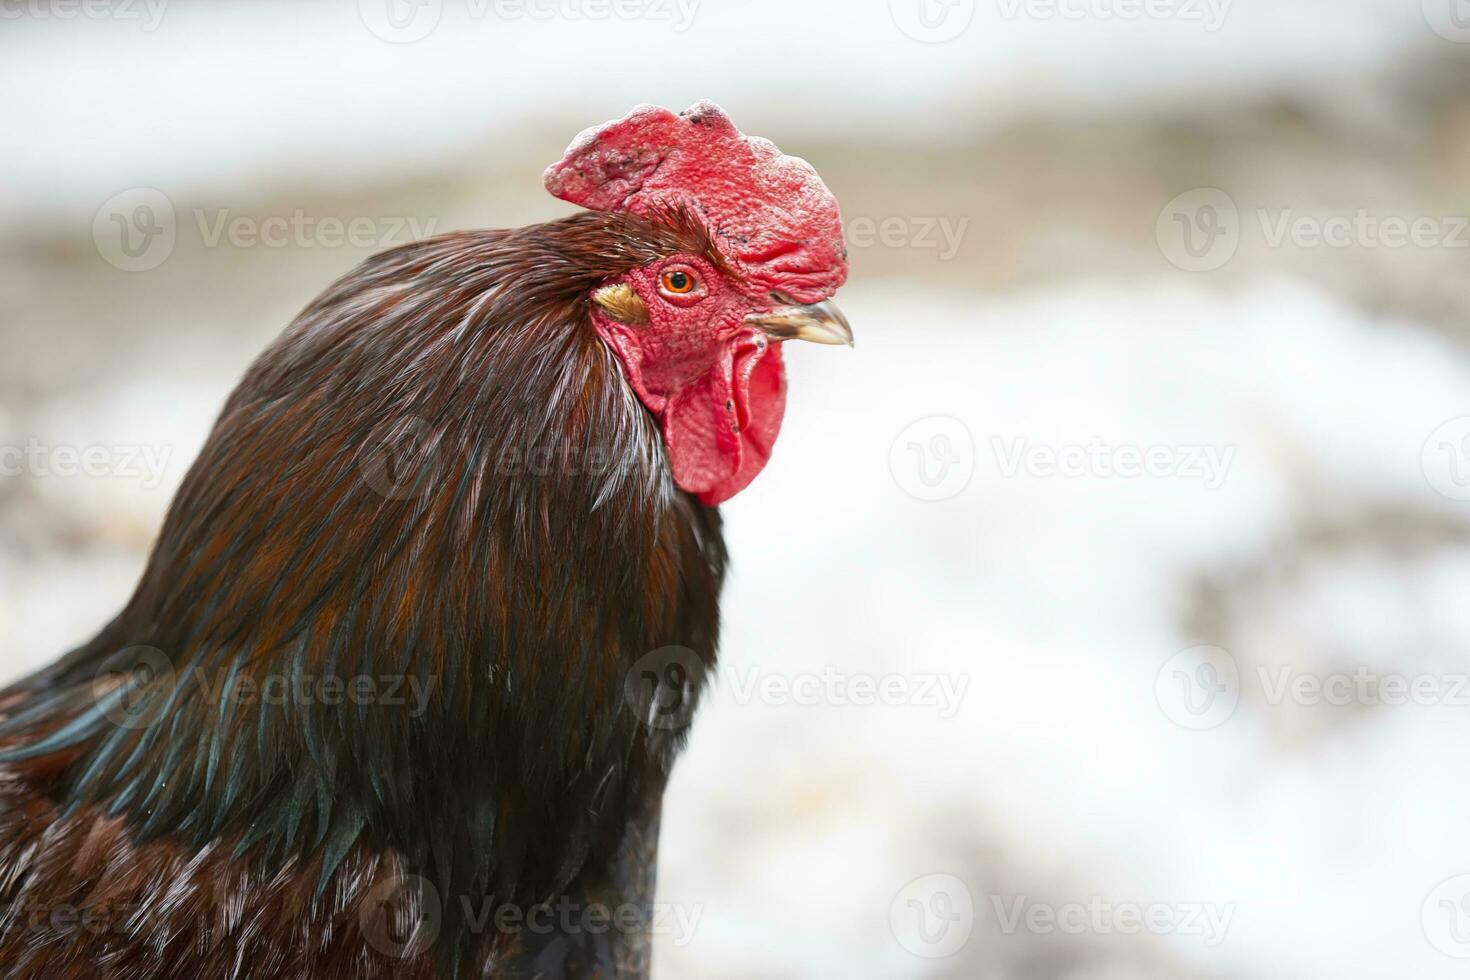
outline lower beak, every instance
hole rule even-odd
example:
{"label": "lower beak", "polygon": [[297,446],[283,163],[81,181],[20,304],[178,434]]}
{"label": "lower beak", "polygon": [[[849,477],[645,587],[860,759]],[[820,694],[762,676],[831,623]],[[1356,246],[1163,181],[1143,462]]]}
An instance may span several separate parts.
{"label": "lower beak", "polygon": [[853,334],[847,319],[831,300],[815,304],[785,307],[763,314],[758,314],[747,318],[746,322],[761,329],[772,338],[779,340],[801,340],[823,344],[853,346]]}

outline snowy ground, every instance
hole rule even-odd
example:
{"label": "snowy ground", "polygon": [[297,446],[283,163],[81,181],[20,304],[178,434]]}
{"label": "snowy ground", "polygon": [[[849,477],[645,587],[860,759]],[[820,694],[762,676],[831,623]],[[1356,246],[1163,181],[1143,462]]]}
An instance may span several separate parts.
{"label": "snowy ground", "polygon": [[[1470,558],[1453,538],[1406,552],[1391,522],[1460,525],[1464,513],[1429,488],[1420,451],[1439,424],[1466,412],[1470,375],[1442,343],[1408,325],[1368,321],[1307,288],[1264,280],[1231,297],[1171,284],[1130,296],[1100,284],[982,304],[958,295],[934,304],[882,287],[851,291],[846,302],[866,331],[852,356],[797,355],[789,426],[768,478],[729,508],[736,562],[723,683],[676,778],[662,883],[669,899],[705,897],[705,928],[685,950],[665,949],[672,975],[988,976],[1448,977],[1463,969],[1426,943],[1419,910],[1437,883],[1470,867],[1460,831],[1470,798],[1456,774],[1470,765],[1468,695],[1449,691],[1470,669],[1470,620],[1450,598],[1470,585]],[[1130,902],[1179,910],[1212,903],[1229,925],[1224,935],[1006,935],[1003,915],[1022,896],[1027,906]],[[889,935],[890,901],[912,877],[951,873],[969,884],[976,930],[960,959],[921,968]],[[890,444],[909,421],[941,413],[961,420],[975,444],[956,465],[975,465],[970,486],[943,502],[917,501],[904,490],[910,472],[889,473]],[[1175,476],[1006,474],[1016,438],[1035,446],[1162,447],[1180,453]],[[1351,675],[1358,669],[1440,680],[1448,704],[1341,707],[1274,695],[1282,677]],[[1180,651],[1205,643],[1224,647],[1239,669],[1237,709],[1195,731],[1168,677]],[[849,684],[862,675],[905,679],[910,700],[864,707],[839,694],[813,706],[747,696],[750,674],[794,678],[833,667]],[[1189,476],[1184,447],[1217,447],[1232,460],[1220,484]],[[951,718],[924,699],[919,677],[951,678],[966,694]]]}

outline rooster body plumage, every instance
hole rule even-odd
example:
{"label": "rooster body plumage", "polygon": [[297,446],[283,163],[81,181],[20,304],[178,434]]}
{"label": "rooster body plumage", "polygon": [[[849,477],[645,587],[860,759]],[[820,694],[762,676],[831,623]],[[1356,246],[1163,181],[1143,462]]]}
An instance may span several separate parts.
{"label": "rooster body plumage", "polygon": [[846,274],[836,207],[808,165],[740,135],[717,108],[705,103],[680,116],[650,106],[577,141],[547,186],[598,210],[519,230],[452,233],[375,255],[312,302],[245,374],[179,489],[133,598],[93,640],[0,693],[0,976],[22,980],[359,980],[512,976],[645,977],[662,790],[716,653],[726,556],[716,504],[744,487],[766,462],[785,402],[781,339],[851,340],[844,320],[825,299]]}
{"label": "rooster body plumage", "polygon": [[[651,883],[622,878],[617,859],[656,826],[661,785],[681,730],[645,726],[626,707],[625,675],[640,655],[675,643],[713,661],[724,554],[717,513],[673,487],[651,418],[627,392],[613,358],[585,323],[585,292],[624,266],[704,243],[626,216],[587,214],[522,232],[455,234],[378,255],[315,301],[245,377],[179,492],[135,597],[96,639],[3,695],[8,760],[0,774],[0,898],[9,909],[0,949],[7,977],[331,979],[429,974],[434,956],[375,957],[361,935],[361,903],[409,875],[434,883],[436,946],[491,965],[516,944],[471,934],[485,905],[525,907],[563,893],[580,902],[649,900]],[[270,704],[271,678],[308,690],[323,676],[370,677],[375,704]],[[127,707],[98,696],[98,684],[162,650],[173,681],[127,685]],[[75,909],[94,928],[59,929]]]}

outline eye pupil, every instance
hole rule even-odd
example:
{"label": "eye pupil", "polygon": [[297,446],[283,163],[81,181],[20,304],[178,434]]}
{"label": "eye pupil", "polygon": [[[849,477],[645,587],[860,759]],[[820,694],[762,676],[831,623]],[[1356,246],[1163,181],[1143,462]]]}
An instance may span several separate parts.
{"label": "eye pupil", "polygon": [[698,274],[686,267],[677,265],[666,268],[661,277],[660,282],[661,288],[666,294],[682,296],[687,296],[696,292],[700,287]]}

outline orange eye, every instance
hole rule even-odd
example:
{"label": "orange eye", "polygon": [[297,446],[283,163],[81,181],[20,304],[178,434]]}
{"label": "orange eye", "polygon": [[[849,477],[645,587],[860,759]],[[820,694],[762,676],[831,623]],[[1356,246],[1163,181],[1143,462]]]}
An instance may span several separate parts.
{"label": "orange eye", "polygon": [[693,292],[697,285],[697,280],[691,272],[683,269],[674,269],[665,272],[661,279],[661,286],[666,292],[677,295],[684,295]]}

